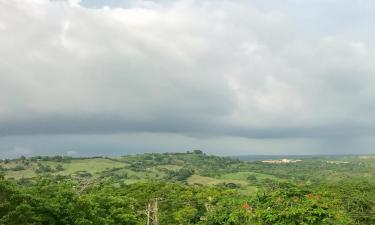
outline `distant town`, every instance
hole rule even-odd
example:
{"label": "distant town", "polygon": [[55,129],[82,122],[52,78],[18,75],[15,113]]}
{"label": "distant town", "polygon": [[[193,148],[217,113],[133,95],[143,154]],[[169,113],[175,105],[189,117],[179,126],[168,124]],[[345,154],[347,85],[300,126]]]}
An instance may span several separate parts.
{"label": "distant town", "polygon": [[261,162],[266,163],[273,163],[277,164],[286,163],[295,163],[304,161],[302,160],[286,159],[287,158],[283,159],[273,160],[264,160]]}

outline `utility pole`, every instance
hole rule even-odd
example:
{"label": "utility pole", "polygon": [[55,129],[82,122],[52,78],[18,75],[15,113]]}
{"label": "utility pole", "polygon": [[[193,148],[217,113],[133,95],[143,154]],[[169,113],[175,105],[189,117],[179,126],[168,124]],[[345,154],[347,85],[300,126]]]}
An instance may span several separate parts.
{"label": "utility pole", "polygon": [[148,202],[146,211],[147,217],[147,225],[150,225],[150,220],[152,223],[152,225],[159,225],[158,208],[158,198],[153,198]]}
{"label": "utility pole", "polygon": [[147,206],[147,225],[150,225],[150,203],[148,203]]}
{"label": "utility pole", "polygon": [[153,213],[154,211],[154,216],[153,225],[159,225],[158,210],[158,200],[156,197],[154,200],[154,209]]}

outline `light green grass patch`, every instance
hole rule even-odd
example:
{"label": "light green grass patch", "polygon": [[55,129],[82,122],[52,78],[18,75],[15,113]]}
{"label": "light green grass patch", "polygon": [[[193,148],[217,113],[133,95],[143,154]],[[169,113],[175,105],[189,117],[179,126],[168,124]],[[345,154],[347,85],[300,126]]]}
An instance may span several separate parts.
{"label": "light green grass patch", "polygon": [[159,171],[155,168],[149,168],[145,171],[134,171],[127,168],[123,168],[114,172],[119,175],[126,173],[129,180],[141,180],[156,179],[164,177],[165,174]]}
{"label": "light green grass patch", "polygon": [[281,180],[281,179],[272,175],[265,174],[253,172],[237,172],[233,173],[230,173],[224,174],[219,177],[222,179],[231,179],[247,181],[248,176],[252,175],[256,176],[257,180],[268,179],[277,180]]}
{"label": "light green grass patch", "polygon": [[84,170],[94,175],[94,174],[102,172],[107,169],[118,168],[120,168],[126,166],[126,164],[121,162],[114,161],[109,159],[101,158],[96,158],[92,159],[77,159],[73,160],[69,163],[61,163],[53,162],[55,167],[57,164],[61,164],[65,170],[58,173],[56,174],[67,175],[72,174],[78,171],[80,171]]}
{"label": "light green grass patch", "polygon": [[[33,162],[28,165],[25,170],[15,171],[5,171],[5,178],[13,178],[17,179],[26,178],[32,178],[37,176],[34,170],[38,167],[37,164],[40,163],[43,165],[49,165],[54,170],[59,163],[65,170],[51,174],[58,175],[70,175],[78,171],[86,171],[92,174],[92,175],[96,175],[101,172],[107,169],[118,168],[124,167],[128,164],[107,159],[103,158],[93,158],[91,159],[73,159],[69,163],[50,161],[45,161]],[[16,165],[12,165],[13,168]],[[22,165],[24,164],[19,164]]]}
{"label": "light green grass patch", "polygon": [[209,177],[202,176],[198,175],[193,175],[187,179],[188,183],[188,184],[192,185],[196,184],[207,185],[216,185],[222,183],[234,183],[241,186],[246,186],[247,184],[247,182],[241,180],[231,179],[220,179]]}
{"label": "light green grass patch", "polygon": [[5,174],[5,178],[13,178],[17,180],[23,178],[32,178],[36,176],[36,173],[31,169],[25,169],[27,170],[15,171],[7,171]]}
{"label": "light green grass patch", "polygon": [[257,191],[258,191],[258,188],[257,187],[248,185],[249,186],[242,187],[239,190],[240,193],[246,195],[251,195]]}

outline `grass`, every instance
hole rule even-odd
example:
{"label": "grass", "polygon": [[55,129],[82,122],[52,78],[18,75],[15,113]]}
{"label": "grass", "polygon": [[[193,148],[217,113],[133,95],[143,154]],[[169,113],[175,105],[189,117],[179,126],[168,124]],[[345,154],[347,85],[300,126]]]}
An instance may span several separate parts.
{"label": "grass", "polygon": [[241,186],[247,186],[247,182],[242,180],[232,179],[220,179],[209,177],[197,175],[195,174],[188,178],[188,184],[192,184],[211,185],[216,185],[222,183],[234,183]]}
{"label": "grass", "polygon": [[187,179],[189,185],[193,185],[197,184],[206,186],[216,185],[226,183],[233,183],[238,185],[241,187],[237,190],[242,194],[246,195],[250,195],[252,194],[258,190],[258,188],[249,184],[249,183],[244,180],[236,179],[227,179],[219,178],[221,179],[209,177],[197,175],[195,174],[188,178],[188,181]]}
{"label": "grass", "polygon": [[165,174],[159,171],[155,168],[151,168],[146,170],[147,171],[134,171],[127,168],[122,168],[122,169],[115,171],[115,174],[121,175],[126,173],[128,177],[128,178],[133,179],[144,180],[160,178],[164,176]]}
{"label": "grass", "polygon": [[27,170],[17,171],[7,171],[5,174],[5,178],[13,178],[17,180],[24,178],[32,178],[38,175],[33,171],[35,170],[29,169],[25,169]]}
{"label": "grass", "polygon": [[[42,164],[51,166],[51,168],[55,168],[59,164],[63,166],[64,170],[53,174],[57,175],[69,175],[79,171],[86,171],[94,175],[98,175],[99,173],[111,168],[121,168],[127,165],[126,163],[119,162],[104,158],[94,158],[90,159],[75,159],[68,163],[63,163],[52,161],[41,161]],[[37,163],[34,162],[29,165],[25,167],[25,170],[15,171],[5,171],[5,177],[8,178],[20,179],[23,178],[32,178],[38,175],[34,172],[37,167]],[[14,167],[17,165],[13,162],[11,162],[15,165],[8,165]]]}
{"label": "grass", "polygon": [[219,177],[222,179],[227,179],[242,180],[246,181],[248,177],[248,176],[253,175],[258,179],[256,180],[260,180],[267,179],[276,180],[280,181],[281,179],[277,177],[276,176],[259,173],[253,172],[236,172],[234,173],[230,173],[224,174]]}
{"label": "grass", "polygon": [[246,195],[250,195],[254,193],[258,190],[258,188],[254,186],[249,185],[244,187],[243,187],[240,189],[239,190],[240,193]]}
{"label": "grass", "polygon": [[[96,158],[92,159],[77,159],[73,160],[69,163],[66,163],[62,164],[64,171],[59,172],[58,174],[64,175],[68,175],[76,172],[84,170],[94,175],[104,171],[104,170],[114,168],[120,168],[126,166],[127,164],[120,162],[114,161],[109,159],[101,158]],[[52,162],[50,162],[55,164],[55,166],[59,163]]]}

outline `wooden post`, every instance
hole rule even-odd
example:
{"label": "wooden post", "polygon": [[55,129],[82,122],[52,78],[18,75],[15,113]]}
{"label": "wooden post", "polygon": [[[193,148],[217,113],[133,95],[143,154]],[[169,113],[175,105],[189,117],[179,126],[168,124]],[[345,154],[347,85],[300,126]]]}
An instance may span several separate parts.
{"label": "wooden post", "polygon": [[155,213],[154,225],[159,225],[158,210],[158,200],[159,199],[155,198],[155,208],[154,211],[155,209],[154,213]]}
{"label": "wooden post", "polygon": [[150,225],[150,203],[148,203],[147,208],[147,225]]}

